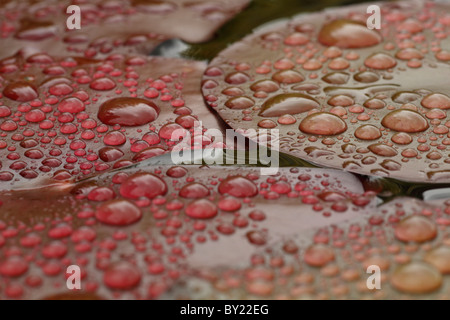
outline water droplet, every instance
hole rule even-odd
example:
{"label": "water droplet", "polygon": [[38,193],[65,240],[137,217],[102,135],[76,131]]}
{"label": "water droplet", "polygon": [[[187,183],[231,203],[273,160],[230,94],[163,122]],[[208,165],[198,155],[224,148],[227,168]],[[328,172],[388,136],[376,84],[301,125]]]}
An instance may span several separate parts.
{"label": "water droplet", "polygon": [[209,195],[210,193],[207,187],[202,184],[193,182],[195,183],[189,183],[182,187],[179,193],[180,196],[184,198],[203,198]]}
{"label": "water droplet", "polygon": [[346,73],[340,72],[332,72],[334,73],[329,73],[323,77],[322,76],[322,80],[328,83],[333,84],[346,84],[348,81],[350,77],[350,75]]}
{"label": "water droplet", "polygon": [[303,94],[297,93],[291,93],[287,94],[283,94],[277,95],[271,98],[264,102],[260,111],[259,115],[265,117],[276,117],[281,116],[287,114],[296,114],[303,113],[320,106],[318,102],[309,96]]}
{"label": "water droplet", "polygon": [[123,97],[109,100],[103,103],[100,107],[98,114],[99,120],[108,125],[113,125],[118,124],[124,126],[140,126],[152,122],[157,118],[160,110],[154,103],[144,99]]}
{"label": "water droplet", "polygon": [[103,280],[106,286],[112,289],[117,290],[128,290],[133,288],[137,286],[141,279],[141,275],[138,268],[134,265],[126,261],[120,261],[111,266],[105,271]]}
{"label": "water droplet", "polygon": [[390,171],[397,171],[401,169],[401,164],[395,161],[391,160],[385,160],[380,163],[380,166]]}
{"label": "water droplet", "polygon": [[92,201],[105,201],[114,199],[116,195],[115,194],[113,190],[107,187],[97,187],[90,191],[87,198]]}
{"label": "water droplet", "polygon": [[74,113],[78,113],[83,111],[85,110],[85,106],[83,102],[79,99],[74,97],[70,97],[63,99],[58,105],[58,110],[62,112]]}
{"label": "water droplet", "polygon": [[382,120],[381,124],[385,127],[396,131],[403,132],[412,133],[425,131],[429,126],[428,122],[423,116],[416,112],[408,109],[401,109],[390,112],[386,115]]}
{"label": "water droplet", "polygon": [[210,201],[206,199],[199,199],[192,202],[186,207],[185,211],[187,216],[188,216],[195,219],[208,219],[212,218],[217,215],[217,210],[218,212],[216,205]]}
{"label": "water droplet", "polygon": [[262,245],[266,244],[267,240],[267,235],[265,232],[259,231],[250,231],[246,233],[246,236],[249,242],[255,245]]}
{"label": "water droplet", "polygon": [[243,96],[237,96],[239,97],[234,97],[230,99],[225,102],[225,106],[226,106],[231,109],[246,109],[251,107],[254,105],[254,101],[251,99],[247,97]]}
{"label": "water droplet", "polygon": [[129,177],[126,181],[121,184],[120,191],[121,195],[127,198],[134,199],[138,199],[141,197],[147,197],[148,199],[152,199],[158,196],[164,196],[167,192],[167,187],[166,183],[162,179],[155,175],[148,173],[136,173]]}
{"label": "water droplet", "polygon": [[218,206],[220,210],[228,212],[233,212],[238,210],[241,208],[241,204],[240,201],[232,197],[225,197],[219,201]]}
{"label": "water droplet", "polygon": [[3,93],[4,96],[10,99],[21,102],[27,102],[37,98],[38,96],[37,89],[33,85],[28,82],[24,81],[18,81],[9,84],[4,88]]}
{"label": "water droplet", "polygon": [[385,107],[386,105],[386,103],[382,100],[374,98],[367,100],[364,104],[365,107],[371,109],[381,109]]}
{"label": "water droplet", "polygon": [[315,244],[306,249],[304,256],[304,261],[309,265],[315,267],[320,267],[324,266],[335,259],[334,251],[329,247],[321,244]]}
{"label": "water droplet", "polygon": [[377,139],[381,137],[381,133],[379,129],[376,127],[372,125],[364,125],[359,127],[355,130],[354,136],[358,138],[358,139],[367,140],[373,140]]}
{"label": "water droplet", "polygon": [[42,121],[46,118],[45,113],[38,109],[33,109],[25,114],[25,119],[30,122],[37,123]]}
{"label": "water droplet", "polygon": [[291,84],[300,82],[304,80],[304,79],[303,75],[296,71],[292,70],[283,70],[285,71],[280,71],[274,74],[272,77],[273,80],[284,84]]}
{"label": "water droplet", "polygon": [[404,219],[396,226],[395,230],[395,234],[396,238],[402,241],[408,242],[409,241],[416,242],[420,242],[418,243],[429,241],[435,238],[437,234],[437,229],[435,224],[429,219],[425,217],[417,215],[413,215]]}
{"label": "water droplet", "polygon": [[354,99],[346,95],[335,95],[328,100],[327,103],[332,106],[340,106],[345,107],[350,106],[354,104]]}
{"label": "water droplet", "polygon": [[275,82],[271,80],[265,79],[266,80],[261,80],[256,82],[250,86],[250,88],[251,90],[256,92],[261,91],[268,93],[274,92],[278,90],[279,89],[279,85]]}
{"label": "water droplet", "polygon": [[441,109],[449,109],[450,107],[450,98],[446,95],[438,93],[432,93],[423,98],[422,102],[421,103],[424,107],[432,109],[434,108]]}
{"label": "water droplet", "polygon": [[399,59],[404,60],[419,59],[423,59],[424,56],[423,55],[420,51],[414,48],[406,48],[398,51],[395,56]]}
{"label": "water droplet", "polygon": [[141,161],[154,157],[161,155],[165,153],[166,153],[165,149],[158,147],[150,147],[142,150],[133,157],[133,161],[137,161],[137,162]]}
{"label": "water droplet", "polygon": [[402,104],[406,104],[410,102],[414,101],[420,97],[420,95],[416,93],[407,91],[402,91],[394,94],[391,99],[395,102],[398,103]]}
{"label": "water droplet", "polygon": [[187,169],[183,168],[185,167],[177,166],[176,166],[169,168],[166,173],[167,175],[168,176],[174,178],[179,178],[184,177],[187,173]]}
{"label": "water droplet", "polygon": [[96,90],[100,91],[104,91],[111,90],[116,87],[116,85],[114,81],[108,78],[100,78],[96,79],[90,83],[90,88]]}
{"label": "water droplet", "polygon": [[309,115],[301,121],[299,128],[302,132],[317,135],[336,135],[345,132],[347,129],[347,125],[342,119],[335,115],[330,113],[323,112],[320,112]]}
{"label": "water droplet", "polygon": [[101,149],[98,151],[100,159],[106,162],[111,162],[120,159],[124,154],[120,149],[112,147],[105,147]]}
{"label": "water droplet", "polygon": [[412,138],[408,133],[398,132],[399,133],[395,133],[392,137],[391,140],[395,143],[403,145],[406,145],[412,142]]}
{"label": "water droplet", "polygon": [[384,70],[392,68],[396,66],[397,64],[396,60],[391,56],[387,54],[383,53],[375,53],[370,56],[365,60],[364,64],[368,67],[374,69]]}
{"label": "water droplet", "polygon": [[393,148],[383,144],[373,144],[369,146],[368,145],[368,149],[375,154],[385,157],[392,157],[396,155],[397,155],[397,151]]}
{"label": "water droplet", "polygon": [[118,131],[112,131],[108,133],[107,133],[104,138],[103,141],[106,145],[113,146],[117,146],[122,145],[126,142],[126,138],[124,134],[122,132]]}
{"label": "water droplet", "polygon": [[23,258],[16,256],[12,256],[0,263],[0,274],[7,277],[16,277],[20,276],[25,273],[28,269],[28,264]]}
{"label": "water droplet", "polygon": [[368,71],[362,71],[364,72],[360,72],[354,75],[354,79],[359,82],[364,83],[370,83],[375,82],[379,80],[379,76],[376,73]]}
{"label": "water droplet", "polygon": [[293,124],[297,121],[296,118],[291,115],[287,114],[289,115],[283,115],[278,118],[278,123],[285,125],[288,125]]}
{"label": "water droplet", "polygon": [[382,38],[375,30],[368,29],[366,25],[358,21],[343,19],[339,19],[326,24],[321,29],[318,36],[318,41],[324,45],[329,46],[336,46],[342,48],[363,48],[373,46],[381,42]]}
{"label": "water droplet", "polygon": [[442,276],[437,269],[428,263],[416,262],[412,262],[400,267],[391,275],[391,283],[393,287],[402,292],[416,294],[422,294],[432,292],[441,287],[442,283]]}
{"label": "water droplet", "polygon": [[269,119],[265,119],[260,121],[259,120],[258,125],[259,127],[269,129],[274,128],[278,125],[275,122]]}
{"label": "water droplet", "polygon": [[440,246],[438,247],[433,249],[426,253],[424,260],[435,267],[443,274],[450,274],[450,248],[446,246]]}
{"label": "water droplet", "polygon": [[285,44],[291,46],[303,45],[309,42],[309,38],[304,34],[299,32],[295,32],[286,37],[284,41]]}
{"label": "water droplet", "polygon": [[130,202],[126,200],[121,199],[119,200],[111,200],[102,204],[102,205],[98,207],[95,215],[97,220],[105,224],[117,226],[124,226],[132,224],[138,221],[142,218],[142,212],[137,206]]}
{"label": "water droplet", "polygon": [[218,189],[221,194],[228,194],[235,197],[241,198],[248,197],[252,197],[258,194],[258,190],[255,184],[251,181],[241,176],[231,176],[221,182]]}
{"label": "water droplet", "polygon": [[226,82],[230,84],[242,84],[250,80],[250,77],[246,74],[242,72],[237,72],[229,74],[228,74],[225,79]]}

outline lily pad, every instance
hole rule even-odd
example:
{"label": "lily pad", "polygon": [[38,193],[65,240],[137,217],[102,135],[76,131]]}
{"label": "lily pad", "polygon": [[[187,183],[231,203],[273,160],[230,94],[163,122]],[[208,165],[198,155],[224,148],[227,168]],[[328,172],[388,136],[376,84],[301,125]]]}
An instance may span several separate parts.
{"label": "lily pad", "polygon": [[[304,235],[286,236],[282,241],[264,248],[249,258],[245,267],[237,268],[232,264],[218,268],[198,268],[196,274],[176,283],[171,292],[166,294],[165,298],[183,298],[189,296],[194,299],[239,299],[243,297],[257,299],[449,299],[448,291],[450,266],[449,231],[450,221],[448,217],[450,200],[446,199],[427,201],[404,197],[399,197],[393,201],[379,207],[371,213],[362,215],[355,219],[329,227],[320,228],[308,241]],[[375,271],[379,272],[379,287],[374,279]]]}
{"label": "lily pad", "polygon": [[[212,1],[192,1],[188,0],[178,1],[135,0],[115,2],[117,1],[61,1],[49,0],[36,2],[37,1],[3,1],[0,5],[0,23],[2,23],[2,47],[0,51],[0,58],[6,57],[25,47],[34,52],[40,52],[44,50],[52,54],[76,54],[91,58],[100,58],[113,52],[132,54],[138,53],[146,54],[163,41],[172,38],[178,38],[188,42],[197,43],[211,39],[218,28],[248,5],[249,0]],[[80,8],[81,16],[81,28],[70,30],[66,29],[66,22],[71,14],[65,12],[70,5],[76,5]]]}
{"label": "lily pad", "polygon": [[[20,52],[7,60],[19,68],[16,72],[5,74],[0,80],[2,93],[0,111],[0,150],[2,157],[0,164],[0,189],[32,188],[56,182],[84,178],[94,174],[131,164],[167,152],[180,142],[188,145],[202,147],[214,142],[205,134],[202,141],[188,139],[191,131],[213,128],[220,134],[225,133],[225,125],[211,113],[203,102],[200,92],[200,79],[205,67],[205,63],[178,59],[113,54],[102,60],[69,57],[63,58],[41,53],[29,56]],[[196,128],[197,120],[201,121],[202,127]]]}
{"label": "lily pad", "polygon": [[44,193],[40,189],[2,192],[0,196],[0,282],[3,289],[0,293],[1,298],[45,298],[58,299],[62,293],[67,300],[65,270],[70,264],[80,265],[82,277],[82,296],[111,299],[160,298],[177,281],[202,268],[243,267],[252,255],[267,247],[299,234],[307,240],[314,235],[314,230],[357,219],[374,209],[376,201],[374,192],[365,191],[357,178],[351,174],[327,169],[297,168],[281,168],[278,174],[269,177],[260,175],[259,168],[237,168],[185,166],[163,166],[145,167],[143,161],[135,168],[125,168],[74,184],[61,184],[47,189]]}
{"label": "lily pad", "polygon": [[[448,158],[449,132],[450,123],[447,118],[450,96],[445,77],[449,70],[447,46],[441,41],[448,27],[449,4],[441,3],[424,4],[421,0],[379,4],[385,19],[380,30],[366,28],[366,6],[360,5],[330,9],[317,13],[302,14],[291,19],[270,23],[257,29],[250,35],[227,48],[211,61],[204,75],[203,94],[207,103],[235,130],[244,133],[250,130],[279,130],[279,144],[271,144],[273,148],[319,165],[341,169],[367,175],[373,175],[417,182],[442,183],[450,181],[450,162]],[[254,134],[248,138],[257,140],[259,136]]]}

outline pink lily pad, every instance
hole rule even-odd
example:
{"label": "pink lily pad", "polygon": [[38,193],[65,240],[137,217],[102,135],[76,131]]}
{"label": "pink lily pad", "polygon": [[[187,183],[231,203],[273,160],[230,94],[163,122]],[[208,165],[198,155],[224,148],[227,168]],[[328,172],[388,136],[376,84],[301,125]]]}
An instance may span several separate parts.
{"label": "pink lily pad", "polygon": [[[103,60],[80,58],[61,58],[42,53],[29,56],[20,53],[2,62],[17,65],[18,71],[2,75],[0,89],[2,93],[0,100],[0,152],[2,156],[0,162],[0,189],[32,188],[59,181],[80,179],[108,170],[132,164],[167,152],[180,142],[186,143],[183,138],[195,128],[197,120],[201,120],[203,128],[212,128],[224,131],[224,125],[211,113],[203,102],[200,92],[200,79],[205,67],[205,63],[178,59],[114,54]],[[204,135],[204,140],[193,142],[202,146],[213,143]]]}
{"label": "pink lily pad", "polygon": [[[281,168],[278,174],[273,176],[260,176],[258,168],[233,168],[185,166],[156,166],[151,168],[138,166],[104,174],[75,184],[63,184],[42,190],[10,191],[0,193],[0,282],[2,286],[1,297],[11,299],[23,298],[30,299],[96,298],[113,299],[159,298],[180,279],[184,278],[199,268],[232,266],[239,269],[256,252],[300,233],[306,240],[314,235],[313,230],[358,219],[375,208],[375,193],[365,191],[358,179],[351,174],[325,169],[295,168]],[[81,267],[82,289],[73,296],[66,288],[65,269],[74,264]]]}

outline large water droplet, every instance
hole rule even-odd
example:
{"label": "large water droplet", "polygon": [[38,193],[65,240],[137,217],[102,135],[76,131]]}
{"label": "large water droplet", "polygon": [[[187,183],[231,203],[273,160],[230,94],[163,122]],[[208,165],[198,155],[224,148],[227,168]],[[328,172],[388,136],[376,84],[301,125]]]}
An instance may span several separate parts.
{"label": "large water droplet", "polygon": [[385,157],[392,157],[396,155],[397,155],[397,151],[393,148],[384,144],[379,144],[373,144],[369,146],[368,147],[369,150],[375,154]]}
{"label": "large water droplet", "polygon": [[141,210],[137,206],[130,202],[126,200],[121,199],[119,200],[112,200],[104,203],[97,208],[96,215],[97,220],[108,225],[123,226],[129,225],[136,222],[141,219],[142,215]]}
{"label": "large water droplet", "polygon": [[299,128],[302,132],[317,135],[336,135],[345,132],[347,129],[347,125],[342,119],[335,115],[330,113],[323,112],[319,112],[310,115],[303,119],[300,124]]}
{"label": "large water droplet", "polygon": [[27,102],[37,98],[38,96],[37,89],[33,85],[28,82],[24,81],[18,81],[9,84],[5,87],[3,91],[3,95],[13,100],[21,102]]}
{"label": "large water droplet", "polygon": [[225,106],[226,106],[231,109],[246,109],[251,107],[254,105],[254,101],[251,99],[247,97],[243,96],[237,96],[239,97],[234,97],[226,101]]}
{"label": "large water droplet", "polygon": [[411,102],[419,98],[421,96],[418,94],[413,92],[407,91],[401,91],[396,93],[391,97],[392,101],[393,101],[397,103],[404,104]]}
{"label": "large water droplet", "polygon": [[195,219],[208,219],[212,218],[217,215],[217,206],[213,203],[210,201],[206,199],[200,199],[192,202],[186,207],[185,211],[187,216],[188,216]]}
{"label": "large water droplet", "polygon": [[12,256],[0,263],[0,274],[7,277],[17,277],[25,273],[28,269],[28,263],[23,258],[15,256]]}
{"label": "large water droplet", "polygon": [[221,194],[228,194],[232,196],[241,198],[246,197],[252,197],[258,194],[258,190],[255,184],[251,181],[241,176],[231,176],[221,182],[218,189]]}
{"label": "large water droplet", "polygon": [[450,107],[450,98],[446,95],[438,93],[433,93],[424,97],[421,103],[424,107],[432,109],[434,108],[443,109],[449,109]]}
{"label": "large water droplet", "polygon": [[443,274],[450,274],[450,247],[446,246],[440,246],[438,247],[433,249],[426,253],[424,260],[429,263],[435,267]]}
{"label": "large water droplet", "polygon": [[318,38],[319,42],[327,46],[336,46],[342,48],[363,48],[372,46],[380,43],[382,39],[379,33],[374,30],[367,29],[367,26],[360,22],[352,20],[343,19],[339,19],[326,24],[322,28],[319,33]]}
{"label": "large water droplet", "polygon": [[69,97],[62,100],[61,101],[58,105],[58,110],[62,112],[74,113],[78,113],[85,110],[85,106],[83,102],[79,99],[74,97]]}
{"label": "large water droplet", "polygon": [[427,263],[416,262],[412,262],[398,268],[391,276],[391,283],[393,287],[402,292],[416,294],[422,294],[432,292],[438,289],[442,284],[442,276],[436,268]]}
{"label": "large water droplet", "polygon": [[375,53],[370,56],[365,60],[364,64],[368,67],[370,68],[383,70],[392,68],[396,66],[397,64],[396,60],[391,56],[387,54],[383,53]]}
{"label": "large water droplet", "polygon": [[127,198],[134,199],[138,199],[141,197],[147,197],[148,199],[152,199],[160,195],[165,195],[167,192],[167,187],[166,183],[162,179],[155,175],[148,173],[136,173],[128,178],[128,179],[121,184],[120,191],[121,195]]}
{"label": "large water droplet", "polygon": [[437,229],[435,224],[429,219],[423,216],[415,215],[403,219],[396,227],[395,230],[395,234],[396,238],[402,241],[408,242],[409,241],[417,242],[421,243],[422,242],[429,241],[435,238],[437,234]]}
{"label": "large water droplet", "polygon": [[100,159],[106,162],[111,162],[117,160],[123,156],[124,154],[120,149],[112,147],[105,147],[101,149],[98,151]]}
{"label": "large water droplet", "polygon": [[375,82],[379,80],[379,76],[375,73],[368,71],[362,71],[364,72],[360,72],[354,75],[354,79],[359,82],[366,83],[370,83]]}
{"label": "large water droplet", "polygon": [[274,92],[278,90],[279,89],[279,85],[275,82],[271,80],[265,79],[266,80],[262,80],[258,81],[251,85],[250,89],[255,92],[262,91],[268,93]]}
{"label": "large water droplet", "polygon": [[103,280],[106,286],[112,289],[119,290],[128,290],[133,288],[137,286],[141,279],[141,275],[138,268],[134,265],[126,261],[121,261],[109,267],[104,274]]}
{"label": "large water droplet", "polygon": [[381,124],[385,127],[396,131],[403,132],[412,133],[425,131],[429,126],[428,122],[423,116],[416,112],[408,109],[401,109],[390,112],[386,115],[382,120]]}
{"label": "large water droplet", "polygon": [[140,126],[154,121],[158,116],[160,109],[152,102],[144,99],[123,97],[109,100],[103,103],[100,107],[98,114],[98,118],[104,123],[108,125],[113,125],[118,124],[124,126]]}
{"label": "large water droplet", "polygon": [[355,135],[358,139],[367,140],[373,140],[377,139],[381,137],[381,133],[379,129],[376,127],[372,125],[365,125],[358,127],[355,131]]}
{"label": "large water droplet", "polygon": [[346,84],[348,81],[350,77],[351,76],[347,73],[341,72],[331,72],[333,73],[329,73],[323,77],[322,76],[322,80],[328,83],[333,84]]}
{"label": "large water droplet", "polygon": [[111,90],[116,87],[116,85],[114,81],[108,78],[104,77],[105,78],[100,78],[96,79],[90,83],[90,88],[100,91],[106,91]]}
{"label": "large water droplet", "polygon": [[304,256],[304,261],[309,265],[315,267],[321,267],[327,264],[335,259],[335,256],[333,251],[330,247],[320,244],[315,244],[306,249]]}
{"label": "large water droplet", "polygon": [[297,83],[302,81],[304,80],[304,76],[298,72],[293,70],[284,70],[276,73],[272,76],[272,79],[280,83],[289,84]]}
{"label": "large water droplet", "polygon": [[203,184],[197,183],[190,183],[182,187],[179,193],[179,195],[184,198],[203,198],[209,195],[209,191],[207,187],[206,188]]}
{"label": "large water droplet", "polygon": [[291,93],[287,94],[283,94],[277,95],[269,99],[263,104],[259,115],[265,117],[276,117],[281,116],[285,114],[292,114],[290,115],[306,112],[312,109],[317,108],[320,106],[318,102],[309,96],[303,94],[297,93]]}

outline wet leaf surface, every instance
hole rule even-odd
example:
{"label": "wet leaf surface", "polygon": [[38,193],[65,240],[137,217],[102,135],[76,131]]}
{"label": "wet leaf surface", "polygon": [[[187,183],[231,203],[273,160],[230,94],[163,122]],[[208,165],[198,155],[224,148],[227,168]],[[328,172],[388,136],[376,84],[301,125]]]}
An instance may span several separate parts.
{"label": "wet leaf surface", "polygon": [[[444,23],[449,8],[445,4],[425,6],[422,1],[383,4],[382,11],[388,18],[379,31],[366,29],[363,5],[328,10],[324,13],[303,14],[290,20],[273,23],[257,29],[253,34],[230,46],[213,59],[205,72],[203,93],[208,104],[232,127],[243,132],[250,129],[278,129],[280,133],[279,150],[301,158],[316,164],[364,174],[395,178],[401,180],[440,183],[448,182],[449,167],[447,153],[448,134],[447,107],[450,93],[442,86],[448,65],[445,56],[446,44],[439,42],[448,25]],[[250,139],[256,139],[258,135],[252,134]]]}
{"label": "wet leaf surface", "polygon": [[[166,294],[164,298],[226,299],[449,299],[449,235],[448,200],[421,201],[416,199],[400,197],[379,207],[374,212],[359,216],[352,220],[316,230],[314,235],[306,239],[303,235],[287,236],[281,241],[263,248],[248,259],[246,267],[238,268],[231,264],[219,268],[200,268],[187,280],[179,281],[172,291]],[[381,273],[381,289],[368,290],[367,282],[373,272],[366,273],[368,266],[379,266]]]}
{"label": "wet leaf surface", "polygon": [[[91,58],[107,55],[112,52],[133,53],[148,53],[161,42],[170,38],[180,38],[185,41],[196,43],[206,41],[211,38],[219,27],[248,5],[249,0],[213,1],[155,1],[151,0],[111,1],[33,1],[29,1],[3,1],[0,7],[0,20],[3,44],[0,56],[8,56],[25,47],[39,52],[45,50],[52,54],[76,54]],[[66,8],[70,5],[79,5],[82,15],[82,28],[78,30],[66,30],[66,21],[70,15],[66,13]]]}
{"label": "wet leaf surface", "polygon": [[[196,121],[200,120],[204,128],[213,128],[221,133],[225,133],[225,126],[207,109],[200,94],[200,77],[205,67],[205,63],[160,57],[128,56],[116,54],[104,60],[69,58],[59,58],[41,53],[29,56],[18,54],[9,59],[19,68],[16,72],[5,74],[1,80],[3,96],[1,102],[0,146],[2,154],[0,178],[2,182],[0,189],[25,188],[62,181],[84,178],[93,174],[127,165],[167,152],[180,142],[186,143],[183,138],[192,132]],[[188,146],[200,143],[204,145],[213,143],[205,134],[205,141],[187,141]],[[174,130],[180,131],[179,135],[172,137]]]}
{"label": "wet leaf surface", "polygon": [[[137,168],[124,169],[75,184],[61,185],[46,189],[44,194],[38,189],[27,191],[9,191],[1,193],[0,236],[0,276],[5,285],[0,294],[3,298],[53,298],[66,293],[64,270],[71,264],[80,264],[83,271],[83,293],[104,298],[157,298],[170,289],[174,282],[196,272],[200,268],[232,267],[236,268],[245,266],[252,255],[271,245],[299,234],[308,241],[318,229],[347,221],[358,220],[373,209],[376,202],[374,192],[365,190],[357,178],[350,174],[333,170],[305,168],[283,168],[276,176],[260,176],[258,168],[232,168],[185,166],[163,166],[145,167],[142,162]],[[238,251],[230,251],[229,247],[239,247]]]}
{"label": "wet leaf surface", "polygon": [[[3,1],[0,5],[0,299],[346,299],[449,299],[449,260],[448,129],[447,113],[450,93],[446,91],[446,70],[450,58],[447,37],[449,21],[446,1],[382,3],[382,29],[376,32],[365,27],[367,4],[308,13],[332,6],[364,1],[331,0],[316,2],[291,0],[269,1],[261,0],[245,1],[71,1],[82,8],[82,30],[65,31],[67,1]],[[201,140],[180,138],[195,133],[192,123],[197,120],[223,137],[230,124],[236,135],[223,140],[204,132]],[[82,291],[69,291],[66,286],[66,269],[70,264],[81,266]],[[381,290],[368,290],[369,264],[381,267]],[[260,175],[276,164],[265,161],[269,154],[278,159],[279,173],[272,175]],[[187,165],[173,165],[181,145],[190,148],[183,153]],[[271,151],[255,143],[261,135],[273,145]],[[300,13],[304,14],[262,26],[266,22]],[[281,129],[279,138],[261,130]],[[199,148],[217,147],[214,156]],[[179,139],[170,140],[175,129],[181,129]],[[312,168],[319,165],[340,170]],[[273,149],[279,140],[280,153]]]}

